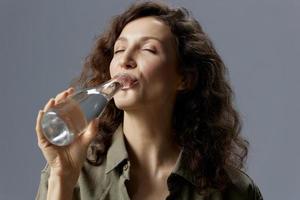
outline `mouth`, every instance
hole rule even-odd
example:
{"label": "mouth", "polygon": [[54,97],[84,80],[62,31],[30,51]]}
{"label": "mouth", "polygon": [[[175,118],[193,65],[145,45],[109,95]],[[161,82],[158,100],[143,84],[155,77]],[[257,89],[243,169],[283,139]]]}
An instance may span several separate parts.
{"label": "mouth", "polygon": [[121,83],[122,85],[121,91],[122,90],[126,90],[131,88],[137,84],[138,83],[138,79],[132,75],[130,74],[124,73],[120,73],[115,76],[116,79],[117,77],[117,81]]}

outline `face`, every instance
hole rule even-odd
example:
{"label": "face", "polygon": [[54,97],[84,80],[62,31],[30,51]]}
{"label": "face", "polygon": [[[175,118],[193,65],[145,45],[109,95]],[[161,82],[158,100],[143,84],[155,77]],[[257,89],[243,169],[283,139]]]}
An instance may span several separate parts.
{"label": "face", "polygon": [[175,39],[168,26],[159,20],[153,17],[144,17],[132,21],[125,26],[116,42],[114,46],[114,55],[110,65],[110,75],[112,77],[120,73],[127,73],[135,77],[136,81],[136,84],[129,88],[119,92],[114,96],[114,100],[117,107],[122,110],[141,109],[156,107],[161,107],[167,105],[173,105],[181,81],[181,77],[178,72],[176,53],[176,44]]}

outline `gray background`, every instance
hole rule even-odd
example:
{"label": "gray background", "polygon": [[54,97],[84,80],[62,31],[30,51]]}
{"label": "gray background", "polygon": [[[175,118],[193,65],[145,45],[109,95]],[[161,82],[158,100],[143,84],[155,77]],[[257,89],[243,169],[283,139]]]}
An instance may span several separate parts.
{"label": "gray background", "polygon": [[[299,102],[299,82],[300,67],[298,63],[300,55],[300,0],[210,0],[200,1],[176,0],[168,2],[174,5],[182,5],[190,9],[213,40],[229,69],[233,87],[236,93],[236,103],[242,115],[244,123],[243,133],[251,142],[250,155],[248,161],[248,172],[258,185],[266,199],[299,199],[298,194],[300,187],[300,175],[298,171],[300,167],[298,142],[300,138],[298,132],[300,107]],[[0,142],[0,200],[33,199],[37,189],[41,170],[45,162],[37,146],[34,129],[36,114],[48,99],[67,87],[72,78],[79,74],[83,60],[90,50],[96,35],[101,32],[112,16],[123,10],[131,1],[68,0],[0,0],[0,63],[1,67],[0,80],[1,93],[0,114],[1,137]]]}

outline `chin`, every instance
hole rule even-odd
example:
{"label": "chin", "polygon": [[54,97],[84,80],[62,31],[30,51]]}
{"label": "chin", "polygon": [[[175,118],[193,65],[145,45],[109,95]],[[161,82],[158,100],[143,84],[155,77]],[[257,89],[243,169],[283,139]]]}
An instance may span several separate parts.
{"label": "chin", "polygon": [[134,107],[138,104],[138,100],[137,95],[131,92],[123,92],[121,91],[114,96],[114,100],[115,104],[118,109],[125,110],[126,108],[130,108]]}
{"label": "chin", "polygon": [[123,110],[129,110],[135,107],[136,105],[137,104],[133,101],[128,100],[130,99],[121,99],[123,100],[118,99],[114,99],[115,104],[118,109]]}

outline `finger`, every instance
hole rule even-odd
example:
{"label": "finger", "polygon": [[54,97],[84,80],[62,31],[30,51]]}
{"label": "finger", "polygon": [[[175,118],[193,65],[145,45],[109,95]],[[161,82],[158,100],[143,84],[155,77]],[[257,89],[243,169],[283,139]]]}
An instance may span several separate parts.
{"label": "finger", "polygon": [[84,133],[80,136],[83,143],[83,145],[88,146],[97,135],[98,132],[99,120],[98,118],[91,121],[91,122],[88,126],[86,132]]}
{"label": "finger", "polygon": [[73,94],[74,90],[75,89],[71,87],[71,88],[68,89],[63,91],[64,92],[59,93],[55,98],[55,104],[62,102],[62,101],[72,94]]}
{"label": "finger", "polygon": [[71,88],[67,88],[69,89],[67,90],[69,94],[70,94],[74,93],[75,89],[73,87],[69,87]]}
{"label": "finger", "polygon": [[36,124],[36,133],[38,141],[38,144],[40,148],[42,148],[50,144],[45,136],[44,137],[43,131],[41,125],[41,121],[43,117],[44,113],[44,111],[40,110],[37,117]]}
{"label": "finger", "polygon": [[55,98],[55,104],[57,104],[61,102],[65,99],[66,99],[66,98],[68,95],[68,91],[66,91],[59,93]]}
{"label": "finger", "polygon": [[44,107],[43,111],[47,111],[52,107],[53,107],[55,102],[54,98],[51,98]]}

